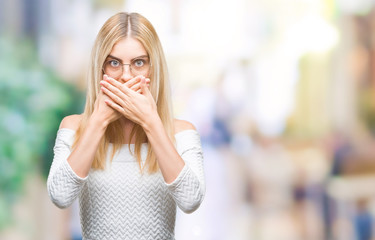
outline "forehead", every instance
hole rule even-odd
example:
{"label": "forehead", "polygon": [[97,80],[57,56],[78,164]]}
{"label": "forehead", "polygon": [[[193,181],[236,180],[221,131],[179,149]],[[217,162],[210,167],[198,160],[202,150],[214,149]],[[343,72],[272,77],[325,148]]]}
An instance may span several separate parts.
{"label": "forehead", "polygon": [[143,46],[141,42],[134,38],[130,37],[125,37],[127,38],[122,39],[116,43],[113,47],[111,52],[110,55],[117,57],[124,61],[127,61],[142,55],[147,55],[147,52]]}

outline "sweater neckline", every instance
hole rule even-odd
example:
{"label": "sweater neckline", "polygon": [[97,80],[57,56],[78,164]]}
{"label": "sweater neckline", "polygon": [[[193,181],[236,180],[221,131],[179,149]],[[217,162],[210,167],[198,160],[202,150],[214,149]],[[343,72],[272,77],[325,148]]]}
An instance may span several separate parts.
{"label": "sweater neckline", "polygon": [[[197,130],[193,129],[187,129],[178,132],[174,135],[176,139],[181,137],[182,136],[186,134],[192,133],[194,134],[198,134]],[[75,135],[76,131],[72,129],[68,128],[62,128],[58,129],[58,132],[64,131],[69,132],[74,135]],[[124,146],[133,146],[136,144],[132,143],[125,143],[121,145]],[[144,143],[142,143],[141,146],[144,146],[149,144],[146,142]],[[113,146],[113,143],[110,143],[108,144]]]}

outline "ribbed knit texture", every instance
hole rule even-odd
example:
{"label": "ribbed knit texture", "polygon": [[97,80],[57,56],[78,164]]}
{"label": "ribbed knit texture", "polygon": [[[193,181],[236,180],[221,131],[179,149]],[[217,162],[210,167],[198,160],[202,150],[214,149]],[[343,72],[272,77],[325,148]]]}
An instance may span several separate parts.
{"label": "ribbed knit texture", "polygon": [[[107,166],[105,170],[90,170],[89,174],[85,179],[77,176],[66,160],[70,154],[75,132],[69,129],[63,128],[58,131],[54,151],[54,157],[47,182],[48,193],[53,203],[60,208],[65,208],[71,205],[74,200],[79,197],[81,225],[84,239],[97,240],[114,239],[154,239],[174,239],[174,230],[176,214],[176,205],[185,212],[190,213],[198,208],[203,199],[205,191],[205,186],[203,168],[203,156],[199,134],[194,130],[186,130],[176,134],[176,148],[186,164],[174,182],[166,184],[160,171],[151,175],[147,173],[141,174],[136,160],[129,152],[128,145],[124,145],[116,155],[111,163],[108,156],[107,161]],[[144,162],[147,153],[148,143],[142,145],[142,158]],[[130,145],[133,150],[134,145]]]}

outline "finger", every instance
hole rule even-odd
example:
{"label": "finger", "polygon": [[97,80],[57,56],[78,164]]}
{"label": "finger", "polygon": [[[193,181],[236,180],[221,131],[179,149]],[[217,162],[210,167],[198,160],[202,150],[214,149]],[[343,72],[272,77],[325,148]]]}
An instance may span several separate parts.
{"label": "finger", "polygon": [[141,74],[140,76],[136,76],[136,77],[130,80],[123,84],[129,88],[133,88],[131,87],[135,85],[138,83],[139,83],[142,78]]}
{"label": "finger", "polygon": [[[107,76],[108,77],[105,77],[103,82],[111,85],[115,87],[121,91],[125,95],[131,95],[131,92],[129,88],[124,84],[122,84],[116,80],[112,78]],[[108,88],[110,87],[105,86]]]}
{"label": "finger", "polygon": [[148,86],[150,83],[150,79],[149,78],[145,78],[145,81]]}
{"label": "finger", "polygon": [[125,113],[125,112],[124,108],[123,108],[114,102],[108,99],[107,99],[105,100],[104,100],[106,104],[115,110],[123,114]]}
{"label": "finger", "polygon": [[148,78],[144,79],[143,84],[141,80],[140,86],[142,93],[146,93],[144,94],[148,93],[146,94],[151,95],[151,93],[149,89],[150,87],[150,83],[149,85],[150,80],[151,79]]}
{"label": "finger", "polygon": [[112,100],[119,105],[123,107],[125,106],[125,104],[123,100],[124,99],[122,99],[115,94],[105,87],[102,86],[101,89],[104,94],[105,94]]}
{"label": "finger", "polygon": [[145,95],[149,93],[150,93],[148,88],[149,86],[150,85],[146,83],[146,79],[142,79],[140,84],[141,92]]}
{"label": "finger", "polygon": [[111,77],[109,77],[109,76],[105,74],[103,77],[103,81],[105,81],[115,86],[118,86],[122,84],[120,83],[116,80]]}
{"label": "finger", "polygon": [[[139,77],[134,78],[124,84],[134,91],[138,90],[140,87],[140,83],[142,79],[143,78],[144,78],[143,76],[139,76]],[[150,83],[150,79],[146,78],[146,83],[148,84]]]}
{"label": "finger", "polygon": [[[130,88],[131,90],[136,91],[139,89],[140,89],[141,85],[141,83],[142,77],[139,82],[135,84],[131,87]],[[149,78],[145,78],[147,86],[148,88],[149,86],[150,80]]]}
{"label": "finger", "polygon": [[[142,91],[139,85],[139,88],[137,90],[133,90],[138,93],[142,93]],[[147,84],[147,88],[149,88],[149,84]]]}
{"label": "finger", "polygon": [[134,91],[138,91],[139,90],[141,86],[140,87],[141,83],[140,82],[136,84],[131,87],[130,89]]}
{"label": "finger", "polygon": [[[108,83],[120,89],[121,89],[122,84],[118,81],[108,76],[109,75],[104,75],[103,83],[104,81],[104,83]],[[101,82],[102,84],[102,81]]]}
{"label": "finger", "polygon": [[100,81],[100,85],[104,87],[119,97],[124,100],[126,99],[126,93],[125,95],[122,91],[122,85],[121,87],[120,85],[121,89],[118,88],[105,81]]}

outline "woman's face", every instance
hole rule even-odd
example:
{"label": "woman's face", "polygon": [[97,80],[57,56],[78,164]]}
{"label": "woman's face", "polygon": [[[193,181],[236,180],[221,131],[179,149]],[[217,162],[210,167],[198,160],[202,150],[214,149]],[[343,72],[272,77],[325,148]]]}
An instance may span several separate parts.
{"label": "woman's face", "polygon": [[127,37],[117,42],[113,47],[112,50],[106,59],[103,68],[104,73],[113,78],[123,83],[124,83],[137,76],[142,75],[148,77],[150,69],[150,60],[148,55],[145,49],[142,44],[138,40],[131,37]]}

